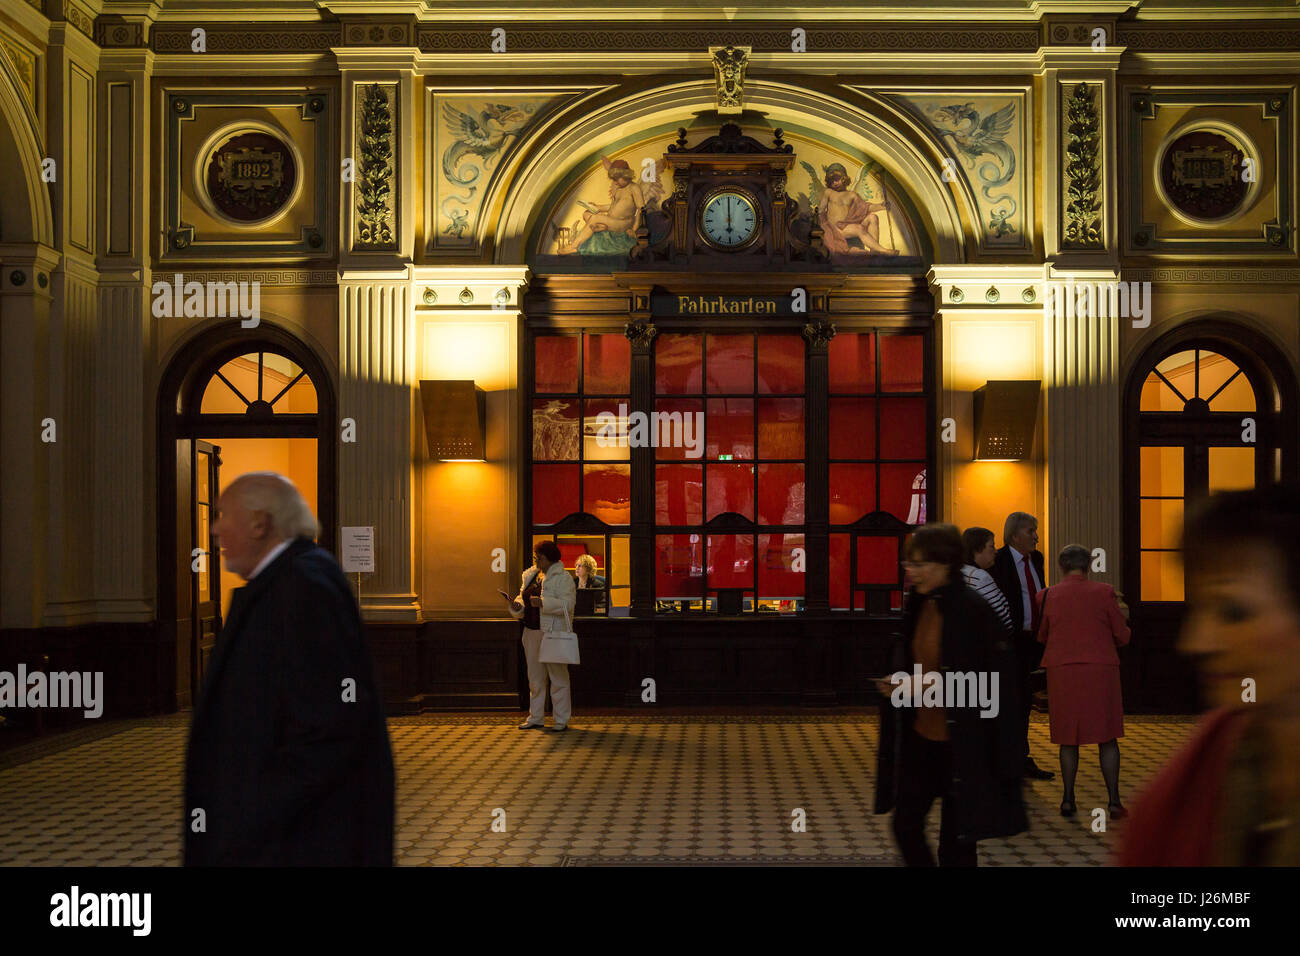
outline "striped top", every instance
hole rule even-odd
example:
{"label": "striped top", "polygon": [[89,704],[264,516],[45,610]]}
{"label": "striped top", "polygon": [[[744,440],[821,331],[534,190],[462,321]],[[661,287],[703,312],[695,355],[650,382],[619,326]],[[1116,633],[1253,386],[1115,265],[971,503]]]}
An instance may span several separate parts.
{"label": "striped top", "polygon": [[967,586],[973,590],[988,604],[992,607],[1008,633],[1014,628],[1006,598],[989,573],[973,565],[963,565],[962,574]]}

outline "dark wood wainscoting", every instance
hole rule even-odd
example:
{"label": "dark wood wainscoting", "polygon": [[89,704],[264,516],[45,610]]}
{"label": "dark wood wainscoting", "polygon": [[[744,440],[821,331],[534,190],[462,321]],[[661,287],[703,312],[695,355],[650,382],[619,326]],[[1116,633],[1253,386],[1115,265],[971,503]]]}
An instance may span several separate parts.
{"label": "dark wood wainscoting", "polygon": [[59,708],[4,708],[0,713],[7,719],[0,733],[0,746],[48,732],[80,728],[92,722],[151,715],[175,710],[173,681],[175,664],[169,647],[160,642],[155,622],[138,623],[95,623],[67,627],[0,630],[0,670],[15,673],[21,662],[28,672],[103,672],[103,714],[98,718],[86,718],[81,709]]}
{"label": "dark wood wainscoting", "polygon": [[[570,671],[575,707],[643,707],[644,679],[654,679],[656,704],[668,706],[769,706],[866,704],[871,700],[870,679],[884,673],[889,636],[898,629],[899,621],[827,617],[798,619],[751,615],[739,617],[631,619],[581,618],[575,624],[581,640],[583,663]],[[377,677],[389,714],[436,710],[517,710],[526,700],[519,627],[513,620],[473,619],[410,624],[367,622],[366,631],[375,657]]]}
{"label": "dark wood wainscoting", "polygon": [[[583,663],[570,671],[574,709],[711,706],[762,707],[870,705],[877,700],[870,680],[887,672],[891,636],[901,630],[900,620],[829,615],[792,618],[752,614],[739,617],[578,618]],[[366,623],[366,631],[375,657],[377,677],[390,715],[439,710],[514,711],[526,706],[526,684],[517,622],[499,619],[469,619],[416,623]],[[1121,651],[1125,709],[1130,713],[1196,713],[1199,709],[1194,671],[1175,648],[1177,620],[1136,620],[1133,645]],[[655,680],[655,705],[642,701],[645,679]]]}

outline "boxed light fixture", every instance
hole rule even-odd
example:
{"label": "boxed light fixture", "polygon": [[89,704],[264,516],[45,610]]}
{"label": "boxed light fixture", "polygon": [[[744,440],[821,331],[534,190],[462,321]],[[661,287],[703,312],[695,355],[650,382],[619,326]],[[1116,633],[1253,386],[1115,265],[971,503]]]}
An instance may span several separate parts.
{"label": "boxed light fixture", "polygon": [[424,419],[430,459],[442,461],[485,461],[485,392],[476,386],[473,380],[455,381],[435,381],[421,380],[420,387]]}
{"label": "boxed light fixture", "polygon": [[1021,460],[1032,456],[1040,382],[1036,380],[990,381],[974,392],[975,461],[1002,461]]}

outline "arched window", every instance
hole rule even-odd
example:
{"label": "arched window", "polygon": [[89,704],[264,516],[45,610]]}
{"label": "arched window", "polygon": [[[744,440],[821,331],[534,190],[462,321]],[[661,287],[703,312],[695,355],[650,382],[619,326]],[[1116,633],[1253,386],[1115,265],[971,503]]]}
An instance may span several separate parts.
{"label": "arched window", "polygon": [[200,414],[244,414],[251,418],[265,419],[278,414],[315,414],[317,410],[316,389],[306,372],[287,356],[262,350],[232,358],[214,372],[204,388],[200,401]]}
{"label": "arched window", "polygon": [[1137,561],[1137,599],[1143,602],[1180,602],[1184,600],[1183,568],[1178,547],[1186,504],[1197,497],[1219,491],[1248,488],[1271,478],[1275,470],[1275,416],[1266,382],[1245,367],[1244,358],[1228,343],[1205,340],[1179,343],[1149,366],[1141,385],[1137,421],[1137,523],[1134,556]]}

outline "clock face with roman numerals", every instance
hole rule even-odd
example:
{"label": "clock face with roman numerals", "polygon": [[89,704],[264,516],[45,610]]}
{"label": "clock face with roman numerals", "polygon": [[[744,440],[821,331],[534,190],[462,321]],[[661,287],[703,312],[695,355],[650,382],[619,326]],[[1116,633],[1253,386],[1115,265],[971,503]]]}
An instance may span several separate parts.
{"label": "clock face with roman numerals", "polygon": [[699,220],[700,233],[709,244],[722,250],[733,251],[746,247],[757,238],[760,228],[760,216],[757,201],[749,192],[736,187],[722,189],[707,197],[700,209]]}

